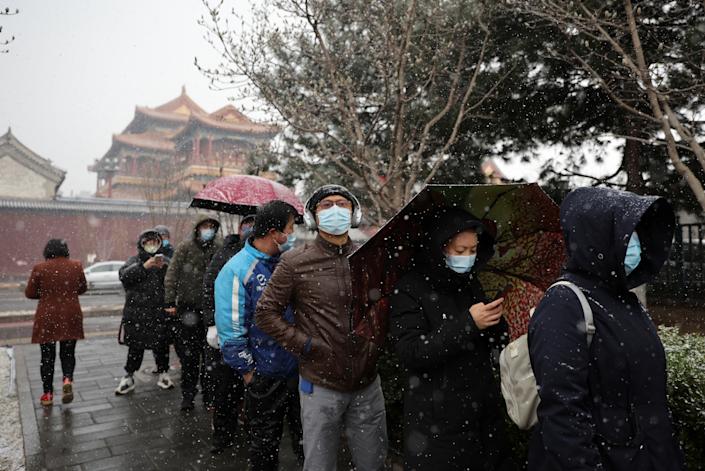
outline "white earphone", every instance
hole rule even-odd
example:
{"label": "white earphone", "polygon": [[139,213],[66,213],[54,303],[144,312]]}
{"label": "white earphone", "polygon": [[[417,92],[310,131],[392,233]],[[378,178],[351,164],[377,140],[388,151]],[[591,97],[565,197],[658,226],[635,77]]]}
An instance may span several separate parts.
{"label": "white earphone", "polygon": [[[338,194],[350,200],[353,204],[353,209],[351,221],[351,228],[357,228],[361,222],[362,218],[362,212],[359,200],[346,188],[340,185],[324,185],[315,191],[306,202],[304,208],[304,222],[306,227],[311,230],[316,230],[317,228],[316,218],[314,213],[310,208],[310,203],[315,197],[319,197],[319,200],[331,195]],[[324,193],[324,196],[320,197],[321,193]]]}

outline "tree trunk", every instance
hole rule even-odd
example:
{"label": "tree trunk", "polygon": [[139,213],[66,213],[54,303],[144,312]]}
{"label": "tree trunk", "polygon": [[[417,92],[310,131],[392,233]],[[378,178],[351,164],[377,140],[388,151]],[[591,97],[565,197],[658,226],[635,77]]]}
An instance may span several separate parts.
{"label": "tree trunk", "polygon": [[[626,190],[638,194],[644,194],[645,187],[641,172],[641,157],[643,152],[644,144],[639,141],[627,138],[625,144],[623,152],[622,167],[626,172],[627,175]],[[629,116],[625,117],[626,127],[626,136],[636,136],[637,129],[631,118]]]}

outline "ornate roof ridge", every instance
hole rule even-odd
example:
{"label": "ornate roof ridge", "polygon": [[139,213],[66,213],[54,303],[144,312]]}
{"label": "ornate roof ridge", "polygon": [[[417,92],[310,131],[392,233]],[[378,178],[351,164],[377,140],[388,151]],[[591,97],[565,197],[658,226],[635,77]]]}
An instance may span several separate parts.
{"label": "ornate roof ridge", "polygon": [[52,181],[56,182],[57,190],[65,178],[66,171],[56,166],[48,159],[41,156],[26,146],[11,132],[11,127],[4,135],[0,136],[0,146],[8,145],[14,148],[18,151],[20,157],[23,157],[29,165],[31,169],[42,175]]}
{"label": "ornate roof ridge", "polygon": [[177,110],[184,108],[191,113],[202,114],[208,114],[196,102],[187,95],[185,86],[182,86],[181,94],[176,98],[169,101],[153,109],[156,111],[180,114],[187,114],[185,113],[179,113]]}

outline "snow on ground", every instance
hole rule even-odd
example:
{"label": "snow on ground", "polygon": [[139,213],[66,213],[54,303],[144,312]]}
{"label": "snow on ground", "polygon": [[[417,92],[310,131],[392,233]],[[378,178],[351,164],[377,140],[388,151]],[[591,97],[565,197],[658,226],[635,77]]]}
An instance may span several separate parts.
{"label": "snow on ground", "polygon": [[10,385],[10,371],[11,365],[7,348],[0,348],[0,416],[2,420],[2,426],[0,426],[0,470],[15,471],[24,471],[25,467],[23,443],[16,384]]}

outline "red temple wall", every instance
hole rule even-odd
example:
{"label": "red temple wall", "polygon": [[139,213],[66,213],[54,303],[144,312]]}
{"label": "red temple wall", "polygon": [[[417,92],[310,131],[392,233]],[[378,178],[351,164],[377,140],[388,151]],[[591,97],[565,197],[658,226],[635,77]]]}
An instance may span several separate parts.
{"label": "red temple wall", "polygon": [[157,218],[151,214],[117,214],[68,211],[64,212],[39,210],[12,210],[2,209],[0,213],[1,220],[0,229],[0,279],[22,279],[28,276],[33,266],[43,260],[43,249],[50,238],[62,238],[66,240],[72,259],[79,260],[86,266],[89,254],[96,254],[97,261],[114,260],[125,260],[136,252],[136,240],[140,232],[157,224],[165,224],[171,228],[172,236],[172,243],[178,244],[183,238],[191,233],[191,215],[171,216]]}

